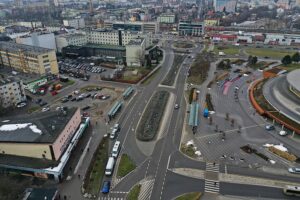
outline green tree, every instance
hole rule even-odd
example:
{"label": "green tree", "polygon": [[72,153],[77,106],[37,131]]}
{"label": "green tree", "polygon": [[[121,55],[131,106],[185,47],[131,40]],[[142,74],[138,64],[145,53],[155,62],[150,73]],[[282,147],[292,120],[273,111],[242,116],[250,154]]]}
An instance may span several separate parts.
{"label": "green tree", "polygon": [[257,56],[254,56],[252,59],[252,64],[255,65],[256,64],[258,60]]}
{"label": "green tree", "polygon": [[287,55],[283,57],[281,61],[284,65],[288,65],[288,64],[292,63],[292,59],[290,55]]}
{"label": "green tree", "polygon": [[299,62],[300,60],[300,56],[299,52],[295,52],[297,53],[293,54],[292,59],[292,61],[297,62]]}

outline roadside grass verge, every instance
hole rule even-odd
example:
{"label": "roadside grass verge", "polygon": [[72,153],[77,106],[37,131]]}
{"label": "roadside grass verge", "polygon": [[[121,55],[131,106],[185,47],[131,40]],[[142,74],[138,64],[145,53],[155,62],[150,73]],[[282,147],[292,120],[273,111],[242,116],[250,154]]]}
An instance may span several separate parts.
{"label": "roadside grass verge", "polygon": [[292,71],[296,69],[300,69],[300,63],[290,63],[292,64],[284,65],[283,65],[279,67],[288,71]]}
{"label": "roadside grass verge", "polygon": [[154,139],[159,129],[166,105],[168,101],[170,95],[169,92],[165,91],[157,91],[153,96],[150,100],[150,101],[141,119],[139,125],[137,129],[137,139],[138,139],[142,141],[149,141]]}
{"label": "roadside grass verge", "polygon": [[138,197],[141,189],[141,185],[139,184],[137,185],[136,185],[131,189],[126,198],[126,200],[138,200]]}
{"label": "roadside grass verge", "polygon": [[286,55],[291,55],[296,51],[288,50],[279,49],[265,48],[246,48],[245,51],[249,54],[253,56],[264,57],[279,58],[281,58],[280,59]]}
{"label": "roadside grass verge", "polygon": [[232,55],[239,54],[239,48],[234,46],[218,46],[216,47],[215,45],[214,51],[217,55],[220,52],[224,52],[226,56],[227,55]]}
{"label": "roadside grass verge", "polygon": [[94,90],[100,90],[103,88],[97,85],[88,85],[86,86],[85,86],[81,88],[80,87],[80,92],[86,92]]}
{"label": "roadside grass verge", "polygon": [[190,83],[198,85],[202,84],[206,79],[210,68],[210,61],[211,63],[214,59],[214,57],[212,53],[211,53],[201,52],[203,53],[199,53],[196,57],[195,60],[192,65],[189,72],[189,76],[187,80],[188,83]]}
{"label": "roadside grass verge", "polygon": [[118,168],[117,174],[117,178],[121,178],[125,176],[136,168],[136,165],[135,164],[127,154],[122,154]]}
{"label": "roadside grass verge", "polygon": [[162,83],[164,85],[172,86],[174,83],[177,75],[179,71],[179,69],[186,56],[180,55],[175,55],[175,57],[172,65],[171,68],[165,78]]}
{"label": "roadside grass verge", "polygon": [[143,67],[127,67],[125,73],[124,71],[123,77],[119,80],[131,81],[136,82],[134,81],[138,81],[143,77],[147,75],[147,74],[151,72],[151,69],[147,69]]}
{"label": "roadside grass verge", "polygon": [[29,108],[27,112],[30,114],[34,112],[39,110],[41,107],[39,106],[33,106]]}
{"label": "roadside grass verge", "polygon": [[180,151],[181,149],[181,152],[190,157],[195,158],[198,156],[195,154],[195,148],[194,150],[193,146],[184,144],[181,144]]}
{"label": "roadside grass verge", "polygon": [[148,85],[155,77],[157,75],[161,69],[160,67],[159,69],[158,69],[146,79],[140,84],[142,85]]}
{"label": "roadside grass verge", "polygon": [[190,192],[192,193],[187,193],[180,196],[175,199],[176,200],[200,200],[202,195],[202,193],[200,192]]}
{"label": "roadside grass verge", "polygon": [[94,154],[92,160],[86,173],[84,178],[83,189],[84,189],[84,193],[95,195],[97,196],[99,192],[104,174],[107,160],[108,160],[108,153],[109,139],[106,137],[101,140],[101,141]]}

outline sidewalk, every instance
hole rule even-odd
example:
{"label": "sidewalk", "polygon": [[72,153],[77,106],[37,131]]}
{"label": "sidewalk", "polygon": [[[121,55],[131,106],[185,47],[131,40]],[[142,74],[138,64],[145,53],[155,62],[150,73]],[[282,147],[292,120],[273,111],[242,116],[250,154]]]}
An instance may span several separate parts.
{"label": "sidewalk", "polygon": [[[81,146],[77,146],[75,151],[72,154],[71,159],[68,163],[68,170],[71,169],[69,176],[70,180],[65,180],[58,186],[59,192],[62,199],[66,194],[67,199],[78,200],[84,200],[83,194],[81,192],[81,187],[83,183],[84,176],[88,168],[92,158],[93,154],[97,148],[97,147],[106,131],[105,124],[103,123],[97,122],[97,125],[95,122],[91,122],[92,133],[84,140],[88,140]],[[82,154],[82,162],[78,162]],[[90,141],[88,148],[87,146],[89,140]],[[74,174],[75,169],[78,171]],[[86,151],[86,154],[82,153]],[[89,149],[87,152],[87,148]]]}

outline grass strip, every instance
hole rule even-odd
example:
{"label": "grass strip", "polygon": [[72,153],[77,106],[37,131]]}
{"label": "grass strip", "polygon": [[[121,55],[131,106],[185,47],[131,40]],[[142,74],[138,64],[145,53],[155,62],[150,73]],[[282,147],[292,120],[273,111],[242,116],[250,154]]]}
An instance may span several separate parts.
{"label": "grass strip", "polygon": [[119,178],[121,178],[125,176],[136,168],[136,165],[135,164],[127,154],[122,154],[120,162],[118,167],[117,176]]}

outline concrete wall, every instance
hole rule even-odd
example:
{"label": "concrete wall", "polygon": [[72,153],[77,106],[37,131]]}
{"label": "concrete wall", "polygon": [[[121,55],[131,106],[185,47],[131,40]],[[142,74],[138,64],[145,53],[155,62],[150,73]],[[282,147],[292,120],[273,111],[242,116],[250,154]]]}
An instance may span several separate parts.
{"label": "concrete wall", "polygon": [[45,158],[51,160],[52,160],[49,144],[33,144],[27,143],[29,144],[23,143],[0,143],[0,154],[5,154],[21,156],[27,157],[40,158]]}
{"label": "concrete wall", "polygon": [[77,129],[81,122],[80,109],[77,109],[77,110],[71,119],[67,124],[62,132],[53,144],[54,145],[52,145],[55,158],[57,161],[64,152],[67,147],[68,146],[71,139],[74,135]]}
{"label": "concrete wall", "polygon": [[51,49],[56,50],[56,48],[55,37],[53,33],[40,34],[36,33],[32,33],[29,37],[22,37],[16,38],[16,43],[24,44],[28,45],[41,47]]}

